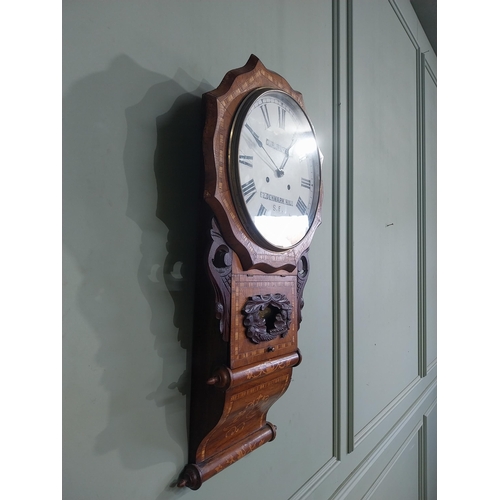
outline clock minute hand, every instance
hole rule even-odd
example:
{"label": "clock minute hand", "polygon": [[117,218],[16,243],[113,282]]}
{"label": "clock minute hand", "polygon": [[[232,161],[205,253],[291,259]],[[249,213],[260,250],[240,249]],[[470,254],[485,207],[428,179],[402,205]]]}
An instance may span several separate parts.
{"label": "clock minute hand", "polygon": [[258,136],[248,123],[246,123],[245,126],[250,132],[254,138],[257,144],[266,154],[271,161],[274,166],[276,175],[281,176],[280,174],[281,174],[280,170],[277,166],[272,158],[264,147],[262,142],[259,138]]}
{"label": "clock minute hand", "polygon": [[258,136],[248,123],[246,123],[245,126],[250,132],[254,138],[259,147],[263,148],[263,145]]}

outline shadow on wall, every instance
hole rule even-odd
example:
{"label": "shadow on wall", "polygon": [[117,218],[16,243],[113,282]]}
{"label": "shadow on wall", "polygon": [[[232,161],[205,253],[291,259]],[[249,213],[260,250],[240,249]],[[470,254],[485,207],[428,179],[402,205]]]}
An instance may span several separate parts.
{"label": "shadow on wall", "polygon": [[[141,469],[157,463],[174,462],[178,473],[187,459],[186,422],[186,394],[189,384],[186,368],[186,349],[190,350],[194,296],[196,224],[201,182],[201,94],[210,89],[206,83],[195,82],[180,69],[171,81],[163,75],[146,70],[126,56],[120,56],[104,71],[86,77],[70,88],[63,102],[63,245],[75,260],[82,276],[77,301],[78,308],[100,341],[96,362],[102,369],[101,383],[109,395],[108,422],[106,428],[95,436],[95,452],[100,455],[116,449],[126,469]],[[151,378],[158,375],[157,361],[148,332],[148,326],[155,339],[154,348],[161,359],[163,372],[157,388],[151,393]],[[158,407],[165,407],[166,426],[156,424]],[[165,477],[166,485],[173,478]],[[93,410],[102,413],[102,407]]]}

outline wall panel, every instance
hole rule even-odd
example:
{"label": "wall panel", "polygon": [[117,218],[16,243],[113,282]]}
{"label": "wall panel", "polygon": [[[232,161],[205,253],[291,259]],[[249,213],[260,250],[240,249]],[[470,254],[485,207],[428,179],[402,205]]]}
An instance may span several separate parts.
{"label": "wall panel", "polygon": [[427,496],[425,500],[437,500],[437,404],[435,400],[425,413],[423,417],[423,421],[425,432],[425,450],[423,468],[424,466],[425,480],[425,491]]}
{"label": "wall panel", "polygon": [[433,243],[435,177],[426,175],[428,164],[435,164],[435,148],[427,146],[435,118],[435,100],[426,94],[429,75],[435,75],[436,59],[408,0],[348,0],[339,2],[335,27],[337,31],[334,73],[335,102],[334,127],[337,131],[339,171],[336,177],[339,187],[339,269],[340,319],[334,318],[340,326],[339,346],[341,387],[340,453],[326,464],[293,496],[293,500],[334,500],[370,498],[422,498],[435,487],[435,437],[425,412],[436,398],[435,330],[432,326],[435,303],[432,278],[435,247]]}
{"label": "wall panel", "polygon": [[[63,425],[63,493],[65,499],[162,500],[169,498],[261,498],[286,499],[333,456],[332,195],[332,4],[329,0],[251,1],[166,0],[140,3],[131,0],[63,1],[63,252],[64,256]],[[304,295],[305,305],[298,343],[304,358],[288,391],[269,412],[268,419],[278,427],[277,439],[252,453],[203,485],[201,493],[170,487],[187,461],[187,415],[194,292],[193,285],[197,198],[201,169],[201,94],[218,86],[227,71],[244,65],[252,52],[269,68],[283,75],[303,96],[325,157],[324,170],[325,191],[323,220],[310,249],[311,271]]]}
{"label": "wall panel", "polygon": [[[83,2],[64,0],[63,158],[64,264],[63,419],[63,490],[65,499],[107,498],[111,500],[219,498],[294,500],[418,498],[419,491],[435,499],[436,297],[436,158],[436,61],[408,0],[210,1],[168,0],[140,5],[130,0]],[[194,210],[179,210],[179,204],[194,195],[199,164],[200,94],[217,86],[227,70],[244,64],[252,52],[303,94],[325,158],[323,220],[310,250],[311,266],[299,339],[303,359],[287,392],[270,411],[269,420],[278,425],[278,439],[255,451],[206,483],[200,493],[170,487],[187,460],[188,360],[193,312]],[[163,190],[158,190],[158,173],[164,176]]]}
{"label": "wall panel", "polygon": [[414,431],[394,456],[377,479],[362,498],[362,500],[385,500],[392,499],[419,500],[419,447],[418,432]]}
{"label": "wall panel", "polygon": [[365,434],[379,414],[390,405],[394,405],[418,380],[418,318],[417,299],[418,287],[417,224],[417,162],[418,158],[417,95],[419,88],[415,41],[390,3],[391,2],[353,2],[352,21],[352,223],[352,309],[353,417],[352,430],[354,435]]}
{"label": "wall panel", "polygon": [[429,367],[436,362],[437,352],[437,159],[437,121],[436,117],[437,103],[437,95],[436,78],[430,65],[425,63],[424,82],[425,129],[424,134],[425,144],[426,216],[426,318],[427,346],[426,359]]}

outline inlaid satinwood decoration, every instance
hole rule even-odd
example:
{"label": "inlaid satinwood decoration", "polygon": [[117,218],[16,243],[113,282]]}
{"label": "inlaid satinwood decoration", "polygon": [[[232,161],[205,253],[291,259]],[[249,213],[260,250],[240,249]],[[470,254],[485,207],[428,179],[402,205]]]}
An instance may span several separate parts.
{"label": "inlaid satinwood decoration", "polygon": [[177,486],[198,489],[202,483],[252,451],[276,437],[277,427],[266,420],[268,410],[284,394],[290,382],[293,368],[301,362],[297,338],[303,305],[302,295],[309,273],[308,250],[315,231],[319,224],[322,199],[321,167],[322,159],[313,127],[305,111],[302,95],[293,89],[283,77],[267,69],[253,54],[245,66],[228,72],[217,89],[203,95],[205,118],[203,138],[205,208],[200,212],[200,263],[198,267],[196,312],[192,354],[192,380],[189,434],[189,462],[180,475]]}

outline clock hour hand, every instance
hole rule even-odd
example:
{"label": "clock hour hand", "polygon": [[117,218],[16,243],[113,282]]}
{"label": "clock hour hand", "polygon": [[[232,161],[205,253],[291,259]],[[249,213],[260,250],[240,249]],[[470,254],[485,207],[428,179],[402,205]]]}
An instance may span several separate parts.
{"label": "clock hour hand", "polygon": [[288,160],[290,156],[290,151],[297,141],[297,138],[293,138],[291,143],[289,147],[284,151],[285,156],[279,168],[279,170],[281,173],[281,175],[285,175],[283,171]]}
{"label": "clock hour hand", "polygon": [[262,142],[258,136],[248,123],[246,123],[245,126],[250,132],[255,140],[257,144],[266,154],[271,161],[273,165],[274,166],[272,166],[268,164],[278,177],[280,177],[283,175],[279,168],[277,166],[272,158],[264,147],[263,143]]}
{"label": "clock hour hand", "polygon": [[288,149],[287,152],[279,168],[279,169],[282,173],[284,169],[287,162],[289,158]]}

